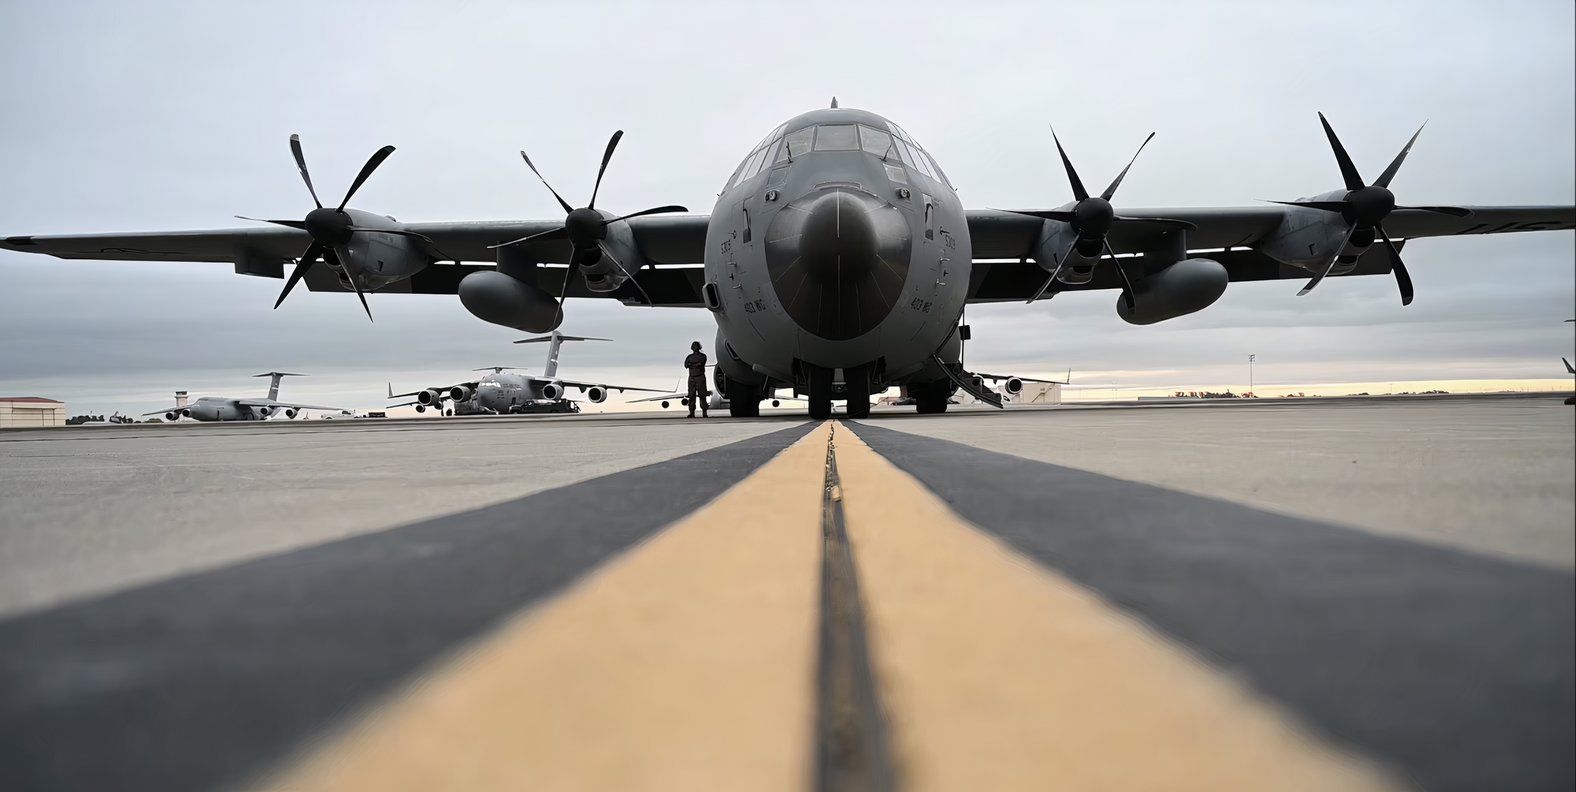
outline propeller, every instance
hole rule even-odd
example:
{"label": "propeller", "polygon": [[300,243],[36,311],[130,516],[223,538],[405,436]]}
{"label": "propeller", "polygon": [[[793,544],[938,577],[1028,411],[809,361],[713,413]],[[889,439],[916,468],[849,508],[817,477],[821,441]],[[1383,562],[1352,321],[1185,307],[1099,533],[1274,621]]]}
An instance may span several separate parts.
{"label": "propeller", "polygon": [[1067,259],[1076,251],[1088,258],[1110,257],[1124,281],[1123,298],[1130,309],[1134,306],[1133,285],[1124,266],[1112,250],[1107,239],[1108,232],[1118,223],[1143,223],[1191,229],[1194,225],[1185,221],[1160,218],[1137,218],[1118,215],[1109,202],[1141,152],[1155,135],[1152,131],[1126,166],[1099,196],[1091,196],[1088,192],[1052,128],[1053,138],[1077,202],[1068,210],[1020,211],[1015,213],[1068,224],[1076,233],[1077,237],[1046,280],[1028,301],[1032,303],[1042,296],[1058,276]]}
{"label": "propeller", "polygon": [[306,231],[313,240],[299,258],[273,308],[278,308],[296,285],[319,259],[330,261],[341,270],[356,293],[368,318],[372,318],[365,294],[354,273],[340,259],[336,249],[347,245],[356,231],[374,231],[418,238],[430,244],[432,240],[416,232],[384,228],[372,229],[356,226],[345,209],[350,200],[372,174],[395,150],[395,146],[385,146],[373,153],[351,184],[338,206],[333,208],[324,207],[316,192],[304,157],[299,135],[291,134],[290,148],[302,178],[316,206],[303,220],[278,220],[237,216],[238,219],[269,223]]}
{"label": "propeller", "polygon": [[[571,245],[572,251],[558,299],[561,309],[571,279],[578,268],[596,263],[604,256],[623,267],[607,248],[604,242],[609,224],[647,215],[688,212],[686,207],[675,205],[665,205],[610,218],[605,217],[595,207],[600,185],[612,156],[624,133],[620,129],[612,135],[605,149],[596,178],[590,200],[585,208],[575,208],[559,194],[545,178],[523,150],[520,155],[528,167],[546,187],[566,213],[565,225],[488,247],[493,249],[537,241],[567,239]],[[650,304],[651,300],[632,273],[630,279]]]}
{"label": "propeller", "polygon": [[1461,207],[1439,206],[1397,206],[1389,186],[1423,129],[1419,128],[1378,178],[1371,184],[1366,183],[1322,111],[1318,116],[1334,153],[1347,193],[1339,200],[1277,201],[1271,202],[1340,214],[1349,226],[1341,244],[1335,251],[1326,267],[1315,275],[1299,292],[1299,296],[1307,294],[1330,274],[1344,249],[1354,236],[1365,236],[1367,241],[1363,245],[1371,244],[1374,233],[1384,242],[1390,254],[1393,272],[1404,306],[1412,302],[1414,294],[1412,281],[1395,244],[1382,226],[1382,221],[1395,209],[1409,209],[1432,212],[1457,217],[1468,217],[1472,211]]}

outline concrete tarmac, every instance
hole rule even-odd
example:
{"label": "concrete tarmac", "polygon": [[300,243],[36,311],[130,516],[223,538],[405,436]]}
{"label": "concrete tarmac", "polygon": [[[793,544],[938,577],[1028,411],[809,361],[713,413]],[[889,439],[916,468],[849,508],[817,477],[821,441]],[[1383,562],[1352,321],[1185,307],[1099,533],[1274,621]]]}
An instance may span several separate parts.
{"label": "concrete tarmac", "polygon": [[746,421],[660,414],[113,427],[0,432],[0,789],[455,788],[832,788],[849,783],[897,788],[1552,789],[1576,783],[1576,560],[1576,410],[1539,397],[1363,400],[955,411],[939,417],[878,410],[868,421],[816,423],[790,412]]}

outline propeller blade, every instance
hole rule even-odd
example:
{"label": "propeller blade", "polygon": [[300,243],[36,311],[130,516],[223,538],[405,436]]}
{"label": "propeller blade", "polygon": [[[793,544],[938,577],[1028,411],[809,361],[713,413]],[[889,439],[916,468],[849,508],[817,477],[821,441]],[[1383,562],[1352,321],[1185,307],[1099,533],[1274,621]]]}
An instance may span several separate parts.
{"label": "propeller blade", "polygon": [[347,192],[337,210],[342,211],[355,193],[364,183],[371,174],[380,166],[383,161],[395,151],[395,146],[384,146],[374,153],[360,171]]}
{"label": "propeller blade", "polygon": [[546,231],[540,232],[507,242],[497,244],[488,246],[488,249],[495,249],[514,245],[536,240],[558,239],[567,236],[567,231],[565,227],[560,226]]}
{"label": "propeller blade", "polygon": [[1116,257],[1107,240],[1102,240],[1104,247],[1104,254],[1110,258],[1118,271],[1124,283],[1124,288],[1122,294],[1124,302],[1130,311],[1136,309],[1136,302],[1133,284],[1122,261]]}
{"label": "propeller blade", "polygon": [[1047,291],[1055,280],[1061,268],[1060,263],[1041,285],[1024,304],[1031,304],[1045,297]]}
{"label": "propeller blade", "polygon": [[322,208],[322,204],[317,195],[310,177],[299,138],[298,134],[291,134],[290,139],[290,147],[299,171],[312,197],[317,208]]}
{"label": "propeller blade", "polygon": [[688,211],[686,207],[675,205],[667,205],[648,209],[614,218],[607,220],[607,223],[617,222],[637,217],[665,213],[682,213]]}
{"label": "propeller blade", "polygon": [[1455,217],[1462,218],[1470,216],[1473,214],[1471,210],[1461,207],[1441,206],[1396,206],[1395,210],[1401,210],[1405,209],[1425,211],[1443,214]]}
{"label": "propeller blade", "polygon": [[561,313],[566,298],[568,286],[578,267],[575,256],[571,256],[568,266],[565,272],[558,299],[559,309]]}
{"label": "propeller blade", "polygon": [[305,222],[297,220],[281,220],[257,218],[236,215],[235,218],[250,221],[268,223],[293,228],[299,230],[305,230]]}
{"label": "propeller blade", "polygon": [[588,207],[594,209],[600,185],[612,155],[623,135],[623,130],[618,130],[611,137],[604,153]]}
{"label": "propeller blade", "polygon": [[1414,294],[1413,284],[1406,268],[1400,257],[1399,250],[1381,225],[1376,229],[1389,250],[1392,264],[1392,271],[1399,289],[1403,306],[1410,305],[1413,300]]}
{"label": "propeller blade", "polygon": [[1324,115],[1320,112],[1319,117],[1324,130],[1335,154],[1346,189],[1355,190],[1362,188],[1365,184],[1346,150],[1337,137]]}
{"label": "propeller blade", "polygon": [[1190,230],[1197,230],[1196,224],[1187,221],[1165,218],[1153,218],[1117,216],[1113,218],[1113,223],[1127,223],[1134,224],[1143,223],[1175,227]]}
{"label": "propeller blade", "polygon": [[1058,276],[1065,263],[1072,256],[1079,241],[1075,238],[1066,251],[1057,261],[1057,265],[1051,272],[1047,279],[1025,304],[1029,304],[1041,299]]}
{"label": "propeller blade", "polygon": [[1386,169],[1375,182],[1375,186],[1387,188],[1418,138],[1426,123],[1418,129]]}
{"label": "propeller blade", "polygon": [[1062,160],[1076,199],[1081,201],[1089,197],[1087,192],[1054,131],[1052,127],[1053,140]]}
{"label": "propeller blade", "polygon": [[1152,131],[1141,144],[1138,150],[1128,164],[1118,175],[1102,194],[1102,198],[1109,201],[1127,174],[1133,163],[1136,162],[1136,158],[1155,135]]}
{"label": "propeller blade", "polygon": [[573,211],[573,207],[558,194],[536,167],[523,149],[520,154],[527,165],[538,178],[547,188],[567,214]]}
{"label": "propeller blade", "polygon": [[1051,210],[994,210],[1004,212],[1066,223],[1070,223],[1074,220],[1074,215],[1071,211]]}
{"label": "propeller blade", "polygon": [[655,303],[638,280],[638,271],[631,273],[624,266],[622,262],[611,254],[605,244],[597,243],[603,255],[614,262],[620,269],[625,271],[628,276],[627,282],[631,283],[640,293],[645,302],[645,304],[649,306]]}
{"label": "propeller blade", "polygon": [[1345,211],[1348,207],[1347,203],[1343,201],[1269,201],[1267,202],[1278,204],[1313,209],[1330,212],[1341,213]]}
{"label": "propeller blade", "polygon": [[1341,254],[1349,242],[1356,226],[1349,226],[1341,242],[1332,255],[1326,267],[1318,273],[1298,292],[1298,296],[1304,296],[1311,292],[1323,279],[1329,275],[1338,261]]}
{"label": "propeller blade", "polygon": [[314,240],[299,259],[278,298],[274,307],[277,310],[288,295],[322,253],[322,245]]}
{"label": "propeller blade", "polygon": [[343,265],[343,260],[338,256],[337,251],[330,250],[327,254],[333,256],[336,262],[338,262],[342,271],[354,290],[366,313],[370,321],[374,321],[366,298],[365,293],[362,289],[354,273],[351,269]]}

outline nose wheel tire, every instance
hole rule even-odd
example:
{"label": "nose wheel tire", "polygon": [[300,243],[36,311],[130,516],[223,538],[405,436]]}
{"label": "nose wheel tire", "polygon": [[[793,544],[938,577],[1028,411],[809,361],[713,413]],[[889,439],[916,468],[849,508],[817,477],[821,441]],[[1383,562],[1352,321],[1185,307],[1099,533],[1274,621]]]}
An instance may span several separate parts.
{"label": "nose wheel tire", "polygon": [[915,398],[916,410],[918,414],[937,414],[946,412],[949,401],[948,381],[942,380],[934,382],[910,386],[910,392]]}
{"label": "nose wheel tire", "polygon": [[870,413],[871,376],[871,367],[867,365],[844,369],[844,375],[846,390],[846,412],[848,417],[854,419],[867,419]]}
{"label": "nose wheel tire", "polygon": [[824,420],[830,418],[831,410],[832,370],[813,366],[806,366],[807,391],[809,416],[816,420]]}
{"label": "nose wheel tire", "polygon": [[729,413],[731,417],[744,418],[759,417],[760,395],[756,388],[742,383],[737,383],[730,380],[727,384],[726,394],[729,404]]}

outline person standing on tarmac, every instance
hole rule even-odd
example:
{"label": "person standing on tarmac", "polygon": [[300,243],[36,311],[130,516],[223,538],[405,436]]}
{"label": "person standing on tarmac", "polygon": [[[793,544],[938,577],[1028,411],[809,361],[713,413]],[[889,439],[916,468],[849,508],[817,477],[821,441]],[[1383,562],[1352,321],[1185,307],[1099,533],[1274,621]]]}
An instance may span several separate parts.
{"label": "person standing on tarmac", "polygon": [[706,372],[708,357],[701,351],[702,346],[699,340],[691,343],[692,352],[685,358],[684,365],[688,372],[688,397],[689,417],[693,418],[698,402],[703,419],[708,417],[708,391],[706,385]]}

